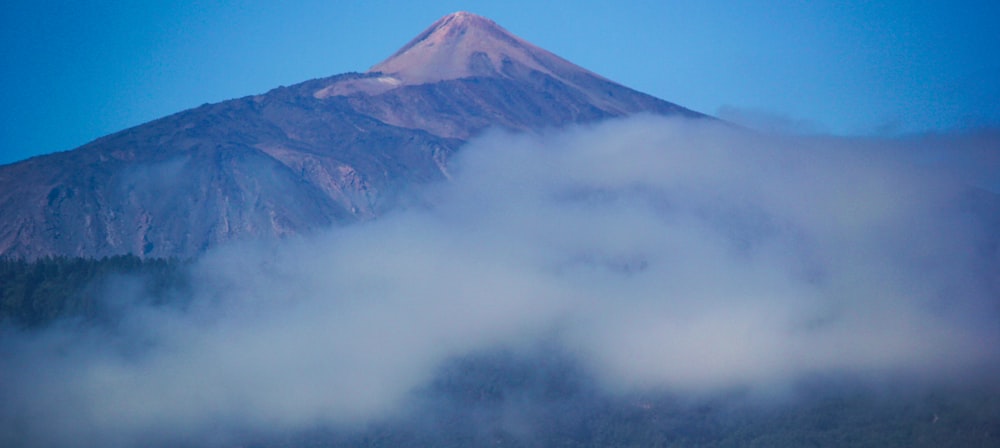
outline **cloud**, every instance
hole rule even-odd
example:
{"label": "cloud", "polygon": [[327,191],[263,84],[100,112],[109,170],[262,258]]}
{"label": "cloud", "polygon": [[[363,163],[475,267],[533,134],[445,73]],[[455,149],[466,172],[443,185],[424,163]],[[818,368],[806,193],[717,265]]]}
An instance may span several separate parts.
{"label": "cloud", "polygon": [[759,131],[774,134],[800,135],[821,134],[829,133],[828,129],[821,124],[807,120],[797,118],[765,110],[728,105],[723,105],[717,110],[715,115],[721,119],[742,126]]}
{"label": "cloud", "polygon": [[[500,347],[518,352],[544,339],[572,356],[610,392],[655,390],[701,394],[738,388],[777,389],[813,375],[840,375],[856,378],[957,382],[997,361],[997,196],[972,192],[949,171],[906,155],[925,141],[770,136],[745,132],[712,122],[639,117],[540,135],[489,134],[467,145],[452,163],[453,180],[421,189],[422,205],[392,212],[376,221],[277,243],[232,245],[207,254],[192,267],[193,295],[184,307],[134,306],[114,329],[57,326],[32,335],[8,331],[0,343],[0,417],[18,445],[134,444],[159,440],[199,440],[245,428],[300,429],[323,424],[352,426],[392,415],[450,359]],[[978,154],[995,157],[994,149],[963,141]],[[947,148],[951,140],[939,136],[934,147]]]}

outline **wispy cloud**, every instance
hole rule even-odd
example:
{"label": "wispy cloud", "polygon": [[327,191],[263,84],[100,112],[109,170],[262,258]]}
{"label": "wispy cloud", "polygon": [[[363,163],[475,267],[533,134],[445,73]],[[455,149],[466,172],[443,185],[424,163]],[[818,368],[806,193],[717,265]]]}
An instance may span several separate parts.
{"label": "wispy cloud", "polygon": [[[240,426],[294,429],[319,424],[351,425],[389,416],[448,359],[498,347],[516,351],[543,339],[552,341],[595,376],[606,391],[668,390],[679,394],[781,388],[812,375],[844,375],[862,380],[902,378],[934,382],[959,381],[998,359],[997,196],[973,192],[954,175],[967,167],[908,157],[926,140],[874,140],[760,135],[709,122],[640,117],[535,136],[494,133],[470,143],[453,162],[453,180],[421,190],[424,206],[393,212],[374,222],[275,244],[243,244],[212,251],[192,268],[194,296],[186,308],[136,306],[115,329],[53,329],[33,334],[6,333],[0,345],[0,418],[18,444],[128,444],[165,437],[200,437]],[[933,144],[946,159],[949,145],[959,140],[974,153],[996,158],[993,145],[941,136]]]}

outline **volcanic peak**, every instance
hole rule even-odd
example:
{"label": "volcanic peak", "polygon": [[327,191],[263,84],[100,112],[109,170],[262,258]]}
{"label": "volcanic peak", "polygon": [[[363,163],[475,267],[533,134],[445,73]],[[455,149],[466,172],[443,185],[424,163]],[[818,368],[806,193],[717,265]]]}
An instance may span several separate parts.
{"label": "volcanic peak", "polygon": [[472,32],[474,38],[480,38],[488,36],[516,45],[520,40],[488,18],[464,11],[460,11],[445,16],[435,22],[423,32],[409,42],[385,61],[373,67],[371,71],[383,71],[375,68],[396,58],[421,45],[428,47],[432,47],[436,45],[446,45],[462,39],[467,33]]}
{"label": "volcanic peak", "polygon": [[[561,95],[576,106],[563,105],[560,113],[569,116],[618,116],[645,110],[652,98],[633,95],[630,90],[559,57],[516,36],[485,17],[466,12],[455,12],[439,19],[387,59],[373,66],[364,75],[338,79],[311,92],[314,98],[347,97],[354,101],[364,98],[388,95],[394,98],[377,112],[368,104],[368,112],[384,122],[397,126],[422,129],[451,138],[469,138],[468,130],[479,126],[428,124],[425,113],[404,117],[399,114],[399,105],[407,101],[417,101],[423,104],[435,101],[426,99],[415,100],[447,85],[464,86],[481,84],[465,84],[461,81],[474,78],[490,80],[489,86],[505,85],[500,96],[516,90],[529,95],[543,91],[551,98]],[[527,110],[498,112],[479,111],[495,118],[500,114],[510,119],[499,124],[516,129],[525,128],[522,116],[530,116],[532,112]],[[469,93],[463,90],[452,98],[469,99]],[[427,91],[421,87],[431,85],[438,86]],[[518,102],[516,94],[508,105]],[[553,106],[548,100],[545,107]]]}
{"label": "volcanic peak", "polygon": [[514,35],[488,18],[462,11],[447,15],[438,20],[387,59],[371,67],[367,72],[367,77],[334,83],[315,92],[314,97],[321,98],[359,93],[375,95],[400,87],[426,84],[475,77],[507,78],[517,81],[528,81],[534,73],[540,73],[574,86],[581,79],[608,81],[602,77],[573,64]]}
{"label": "volcanic peak", "polygon": [[463,11],[450,14],[441,18],[387,59],[370,68],[369,73],[377,73],[400,80],[403,85],[413,85],[480,76],[510,78],[515,78],[531,72],[539,72],[558,78],[563,74],[573,72],[597,76],[571,63],[516,36],[487,18]]}

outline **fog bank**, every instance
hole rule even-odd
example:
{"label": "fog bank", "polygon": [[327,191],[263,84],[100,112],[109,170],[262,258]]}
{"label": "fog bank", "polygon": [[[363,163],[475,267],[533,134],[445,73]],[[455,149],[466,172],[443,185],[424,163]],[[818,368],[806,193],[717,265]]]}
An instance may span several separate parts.
{"label": "fog bank", "polygon": [[277,243],[243,244],[212,250],[192,267],[193,295],[185,306],[134,306],[113,329],[58,326],[32,334],[7,330],[0,339],[0,419],[17,445],[130,445],[149,440],[212,440],[238,428],[293,430],[319,425],[356,426],[392,415],[450,359],[490,349],[529,350],[541,341],[558,346],[588,371],[609,394],[654,390],[697,395],[737,389],[773,391],[814,376],[841,376],[863,380],[953,384],[983,371],[997,361],[1000,307],[1000,199],[969,184],[988,189],[988,168],[1000,159],[1000,139],[994,134],[885,140],[761,135],[706,121],[639,117],[538,135],[488,134],[468,144],[452,162],[449,182],[420,188],[417,204],[368,223]]}

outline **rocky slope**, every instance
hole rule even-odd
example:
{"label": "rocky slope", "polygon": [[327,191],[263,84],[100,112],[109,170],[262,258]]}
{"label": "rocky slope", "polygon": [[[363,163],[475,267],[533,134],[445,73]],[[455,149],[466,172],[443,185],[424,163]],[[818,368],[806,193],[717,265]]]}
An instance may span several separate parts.
{"label": "rocky slope", "polygon": [[699,114],[609,81],[520,39],[486,18],[462,12],[443,17],[396,53],[367,72],[340,75],[276,89],[264,94],[198,107],[98,139],[75,150],[43,156],[0,167],[0,256],[31,258],[53,255],[97,257],[131,253],[146,257],[189,257],[224,242],[301,234],[326,226],[372,219],[392,206],[404,186],[445,177],[448,158],[469,138],[492,126],[529,131],[643,112],[695,116]]}

